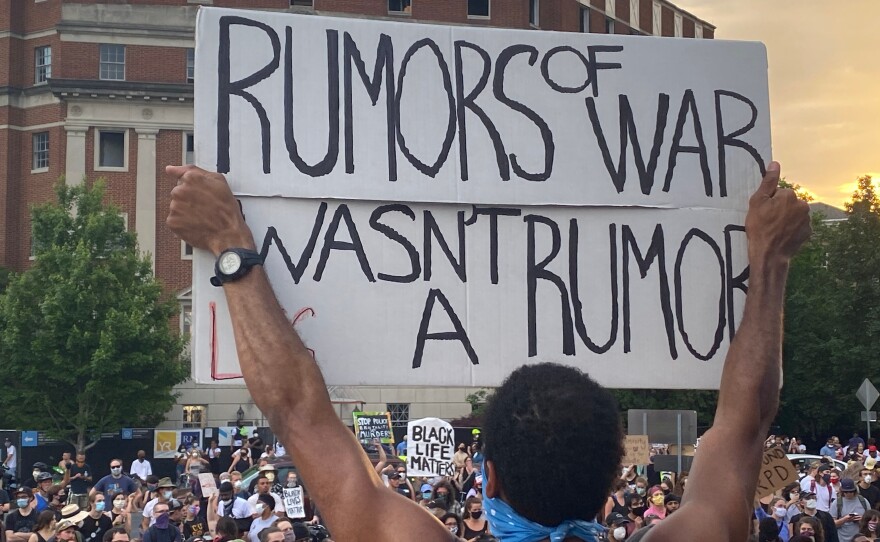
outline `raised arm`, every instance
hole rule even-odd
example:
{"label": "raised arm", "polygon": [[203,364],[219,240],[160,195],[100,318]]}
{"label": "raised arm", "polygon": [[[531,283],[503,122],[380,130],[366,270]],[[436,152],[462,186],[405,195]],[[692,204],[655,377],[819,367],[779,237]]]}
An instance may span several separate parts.
{"label": "raised arm", "polygon": [[[262,267],[258,266],[244,277],[223,287],[230,310],[239,360],[246,384],[258,407],[267,417],[274,433],[284,442],[312,496],[320,508],[327,526],[338,540],[409,540],[415,532],[423,542],[450,541],[453,537],[442,524],[413,502],[385,488],[352,432],[345,427],[333,408],[320,369],[291,326],[276,298]],[[191,166],[166,167],[168,174],[178,179],[178,186],[172,190],[168,225],[175,234],[195,247],[208,250],[216,256],[228,248],[255,249],[254,239],[223,176]],[[288,382],[298,382],[298,393],[289,393]],[[393,522],[386,521],[388,517],[398,518]]]}
{"label": "raised arm", "polygon": [[[777,411],[782,367],[783,307],[786,281],[790,260],[810,234],[809,205],[797,199],[791,190],[777,188],[780,170],[778,163],[772,162],[758,190],[750,200],[746,223],[749,263],[749,286],[743,317],[724,364],[715,419],[712,427],[701,439],[679,510],[654,528],[645,538],[651,542],[680,540],[683,532],[692,540],[740,541],[747,539],[754,497],[766,433]],[[736,465],[736,469],[718,469],[716,465]]]}

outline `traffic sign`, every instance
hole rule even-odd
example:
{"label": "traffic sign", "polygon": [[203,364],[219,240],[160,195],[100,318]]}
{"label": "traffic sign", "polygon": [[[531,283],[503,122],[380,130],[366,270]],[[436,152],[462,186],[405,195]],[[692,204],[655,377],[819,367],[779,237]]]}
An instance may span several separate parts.
{"label": "traffic sign", "polygon": [[866,410],[871,408],[880,396],[880,393],[867,377],[862,383],[859,389],[856,393],[857,398],[859,399],[864,406]]}
{"label": "traffic sign", "polygon": [[861,421],[866,422],[870,421],[871,422],[877,422],[877,411],[861,411]]}

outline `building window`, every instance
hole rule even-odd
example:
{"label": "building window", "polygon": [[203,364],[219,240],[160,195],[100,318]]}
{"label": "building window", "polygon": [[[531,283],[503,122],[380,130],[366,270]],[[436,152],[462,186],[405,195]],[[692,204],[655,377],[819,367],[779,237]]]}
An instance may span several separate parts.
{"label": "building window", "polygon": [[529,22],[531,26],[537,27],[539,24],[539,11],[540,9],[539,0],[529,0]]}
{"label": "building window", "polygon": [[683,37],[683,18],[680,13],[676,13],[674,20],[674,37]]}
{"label": "building window", "polygon": [[49,132],[39,132],[32,135],[32,171],[49,169]]}
{"label": "building window", "polygon": [[186,52],[186,83],[194,83],[195,52],[194,48],[188,48]]}
{"label": "building window", "polygon": [[180,331],[182,336],[187,337],[191,336],[192,324],[192,306],[191,301],[181,302],[180,323]]}
{"label": "building window", "polygon": [[313,7],[313,0],[291,0],[290,3],[291,6],[312,7]]}
{"label": "building window", "polygon": [[615,32],[615,23],[614,19],[606,17],[605,24],[606,34],[614,34]]}
{"label": "building window", "polygon": [[579,32],[585,33],[590,32],[590,9],[585,7],[580,7],[580,18],[579,16],[580,24]]}
{"label": "building window", "polygon": [[41,46],[35,48],[35,83],[45,83],[51,76],[51,46]]}
{"label": "building window", "polygon": [[409,420],[409,412],[410,404],[406,403],[389,403],[386,404],[388,412],[390,413],[392,427],[406,427]]}
{"label": "building window", "polygon": [[468,0],[468,17],[475,17],[486,18],[490,17],[490,0]]}
{"label": "building window", "polygon": [[183,419],[182,428],[204,428],[207,420],[206,413],[207,407],[204,405],[183,405]]}
{"label": "building window", "polygon": [[126,130],[98,130],[96,139],[97,141],[96,150],[95,169],[114,170],[118,171],[127,169],[128,142]]}
{"label": "building window", "polygon": [[188,243],[181,241],[181,259],[186,260],[191,260],[193,256],[193,246]]}
{"label": "building window", "polygon": [[659,2],[654,1],[653,4],[652,32],[654,36],[662,36],[662,8]]}
{"label": "building window", "polygon": [[411,13],[411,0],[388,0],[388,11],[395,13]]}
{"label": "building window", "polygon": [[189,165],[194,164],[194,137],[193,133],[189,132],[184,134],[183,162],[184,164]]}
{"label": "building window", "polygon": [[101,80],[125,80],[125,46],[121,45],[107,44],[100,44],[100,65],[99,76]]}
{"label": "building window", "polygon": [[700,39],[704,38],[703,37],[703,27],[701,24],[697,23],[695,25],[695,38]]}
{"label": "building window", "polygon": [[636,29],[640,29],[640,0],[630,0],[630,26]]}

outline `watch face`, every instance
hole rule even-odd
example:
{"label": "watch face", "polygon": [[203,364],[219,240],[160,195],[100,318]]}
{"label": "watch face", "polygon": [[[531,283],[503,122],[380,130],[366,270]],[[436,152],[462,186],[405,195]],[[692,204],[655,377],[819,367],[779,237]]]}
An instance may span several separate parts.
{"label": "watch face", "polygon": [[226,252],[221,255],[218,263],[220,272],[226,275],[232,275],[240,269],[242,261],[240,256],[234,252]]}

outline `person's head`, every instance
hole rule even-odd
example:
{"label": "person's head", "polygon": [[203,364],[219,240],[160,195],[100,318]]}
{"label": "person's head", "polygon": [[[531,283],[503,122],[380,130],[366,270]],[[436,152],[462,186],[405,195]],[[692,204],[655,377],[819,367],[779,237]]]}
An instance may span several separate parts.
{"label": "person's head", "polygon": [[120,493],[112,493],[111,496],[111,501],[113,504],[113,509],[117,511],[117,512],[121,510],[125,507],[126,502],[126,498],[124,494]]}
{"label": "person's head", "polygon": [[311,535],[306,525],[300,522],[291,522],[291,520],[285,519],[281,519],[274,524],[281,530],[285,537],[285,541],[292,537],[292,542],[311,542]]}
{"label": "person's head", "polygon": [[836,436],[834,436],[833,439],[833,444],[836,446],[840,444],[839,438]]}
{"label": "person's head", "polygon": [[154,518],[158,518],[164,514],[170,514],[170,507],[168,502],[158,501],[154,506],[152,513]]}
{"label": "person's head", "polygon": [[60,542],[72,542],[76,540],[76,536],[75,532],[76,528],[75,524],[68,520],[62,520],[56,523],[55,534],[55,539]]}
{"label": "person's head", "polygon": [[298,474],[293,471],[288,471],[286,483],[287,487],[296,487],[299,485],[299,481]]}
{"label": "person's head", "polygon": [[102,542],[130,542],[129,534],[124,527],[114,527],[106,532],[103,537]]}
{"label": "person's head", "polygon": [[182,501],[177,499],[178,498],[174,498],[168,502],[169,510],[169,518],[173,523],[178,524],[183,521],[185,513],[185,507]]}
{"label": "person's head", "polygon": [[632,514],[635,516],[643,516],[646,508],[644,498],[640,495],[633,493],[629,495],[629,501],[627,502],[627,506]]}
{"label": "person's head", "polygon": [[872,509],[864,512],[860,521],[859,526],[860,534],[867,536],[874,536],[878,534],[878,529],[880,529],[880,512]]}
{"label": "person's head", "polygon": [[794,528],[794,534],[810,537],[816,542],[824,542],[824,530],[821,521],[815,517],[807,516],[802,516]]}
{"label": "person's head", "polygon": [[617,512],[611,512],[605,519],[605,523],[608,527],[611,538],[608,540],[618,541],[622,541],[626,538],[627,530],[626,525],[632,521],[626,516]]}
{"label": "person's head", "polygon": [[166,501],[170,500],[173,496],[173,492],[176,486],[171,480],[172,479],[166,477],[161,479],[157,483],[158,496],[161,501]]}
{"label": "person's head", "polygon": [[51,510],[45,510],[40,512],[33,527],[33,531],[36,532],[46,530],[54,530],[56,519],[55,512]]}
{"label": "person's head", "polygon": [[459,537],[463,534],[463,530],[462,519],[457,515],[453,513],[447,513],[440,518],[441,521],[450,533],[454,535]]}
{"label": "person's head", "polygon": [[231,518],[226,516],[218,518],[215,529],[216,533],[220,538],[228,540],[238,538],[239,534],[238,528],[236,522]]}
{"label": "person's head", "polygon": [[613,481],[612,486],[612,492],[617,493],[625,490],[627,486],[626,480],[617,478]]}
{"label": "person's head", "polygon": [[86,459],[86,454],[83,452],[78,452],[76,455],[76,462],[78,466],[82,466],[85,463]]}
{"label": "person's head", "polygon": [[450,482],[449,482],[444,479],[435,484],[433,488],[434,495],[433,498],[439,501],[445,502],[447,507],[451,506],[455,497],[455,492]]}
{"label": "person's head", "polygon": [[770,505],[770,513],[777,521],[781,521],[785,518],[787,511],[787,502],[783,497],[779,497],[771,500]]}
{"label": "person's head", "polygon": [[457,446],[457,451],[462,453],[466,452],[466,446],[464,442],[460,442]]}
{"label": "person's head", "polygon": [[865,448],[864,443],[860,442],[858,442],[856,446],[856,448],[857,452],[862,453],[863,453]]}
{"label": "person's head", "polygon": [[262,529],[259,534],[259,538],[260,542],[284,542],[284,534],[276,525],[272,525],[272,526]]}
{"label": "person's head", "polygon": [[666,495],[664,499],[664,503],[666,510],[666,514],[669,515],[678,510],[680,506],[680,498],[676,495],[672,493]]}
{"label": "person's head", "polygon": [[[616,402],[611,394],[578,369],[550,363],[523,366],[513,371],[491,397],[486,407],[482,429],[484,460],[484,492],[489,497],[501,497],[524,517],[543,525],[554,526],[568,519],[593,519],[604,504],[613,480],[617,477],[623,454],[623,435]],[[534,456],[536,443],[541,443],[541,452],[546,462],[554,466],[552,470],[535,468],[522,458]]]}
{"label": "person's head", "polygon": [[146,454],[144,450],[139,450],[137,453],[137,459],[143,461],[141,460],[145,460],[146,456]]}
{"label": "person's head", "polygon": [[65,505],[67,498],[67,491],[60,485],[51,485],[46,492],[47,498],[49,502],[49,506],[56,509],[60,509]]}
{"label": "person's head", "polygon": [[42,494],[46,494],[53,483],[53,478],[51,474],[47,472],[42,472],[37,475],[36,480],[38,488]]}
{"label": "person's head", "polygon": [[191,518],[197,516],[200,510],[200,504],[199,500],[194,495],[190,493],[183,501],[184,509],[187,518]]}
{"label": "person's head", "polygon": [[856,484],[852,479],[848,478],[843,478],[840,483],[840,492],[844,499],[851,500],[856,499],[857,491]]}
{"label": "person's head", "polygon": [[798,501],[800,497],[800,487],[799,483],[795,482],[785,487],[782,494],[785,498],[796,501]]}
{"label": "person's head", "polygon": [[647,493],[648,483],[645,477],[637,477],[635,481],[635,493],[642,497],[647,497]]}
{"label": "person's head", "polygon": [[275,505],[274,497],[268,493],[260,493],[257,497],[257,502],[255,506],[256,511],[263,519],[268,518],[273,513]]}
{"label": "person's head", "polygon": [[859,482],[863,484],[870,484],[873,480],[873,469],[865,468],[867,467],[862,467],[859,472]]}
{"label": "person's head", "polygon": [[388,474],[388,479],[389,485],[392,489],[396,489],[401,486],[404,477],[395,470]]}
{"label": "person's head", "polygon": [[217,441],[215,440],[211,440],[210,443],[210,448],[213,449],[217,447]]}
{"label": "person's head", "polygon": [[96,492],[89,496],[89,501],[90,511],[95,512],[104,512],[106,507],[105,498],[104,494],[100,492]]}
{"label": "person's head", "polygon": [[224,482],[219,485],[218,491],[218,496],[221,502],[227,504],[232,501],[234,494],[234,488],[232,483],[228,482]]}
{"label": "person's head", "polygon": [[777,522],[777,520],[771,517],[764,517],[759,521],[758,536],[758,542],[776,542],[779,538],[779,528]]}
{"label": "person's head", "polygon": [[479,520],[483,518],[483,511],[482,500],[477,497],[469,497],[465,502],[463,516],[464,519],[468,519]]}
{"label": "person's head", "polygon": [[119,478],[122,474],[123,463],[121,459],[114,459],[110,461],[110,471],[112,476]]}
{"label": "person's head", "polygon": [[673,483],[669,477],[664,477],[661,482],[660,487],[665,496],[672,492],[673,487]]}
{"label": "person's head", "polygon": [[62,461],[67,462],[69,462],[71,459],[71,452],[62,452]]}
{"label": "person's head", "polygon": [[663,507],[665,502],[665,497],[660,487],[661,486],[653,486],[647,491],[649,505],[656,507]]}
{"label": "person's head", "polygon": [[259,473],[257,480],[256,487],[257,492],[261,494],[268,494],[271,488],[271,483],[268,476],[266,471],[264,471]]}

